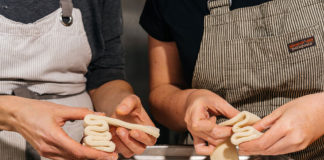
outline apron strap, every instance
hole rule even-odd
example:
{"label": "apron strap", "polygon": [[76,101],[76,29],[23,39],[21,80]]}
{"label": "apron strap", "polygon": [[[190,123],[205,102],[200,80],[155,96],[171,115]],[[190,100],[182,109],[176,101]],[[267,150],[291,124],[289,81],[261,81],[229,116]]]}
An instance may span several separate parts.
{"label": "apron strap", "polygon": [[85,91],[85,90],[79,93],[68,95],[63,95],[49,94],[45,94],[41,95],[28,89],[28,87],[26,86],[21,86],[13,90],[13,95],[25,98],[35,99],[42,100],[56,99],[67,98],[73,96],[79,95],[87,91]]}
{"label": "apron strap", "polygon": [[208,6],[209,10],[212,15],[219,15],[224,14],[230,12],[230,8],[232,1],[233,0],[208,0]]}
{"label": "apron strap", "polygon": [[63,25],[66,26],[70,26],[72,24],[73,20],[72,14],[73,6],[72,0],[60,0],[60,5],[62,9],[62,11],[60,19]]}

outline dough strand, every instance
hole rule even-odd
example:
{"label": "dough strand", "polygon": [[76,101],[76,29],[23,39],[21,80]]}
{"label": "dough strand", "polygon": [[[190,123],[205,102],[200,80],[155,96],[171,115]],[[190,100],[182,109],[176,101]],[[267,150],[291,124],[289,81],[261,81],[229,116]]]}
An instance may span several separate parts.
{"label": "dough strand", "polygon": [[88,114],[84,119],[84,124],[85,128],[84,131],[85,137],[83,141],[83,145],[84,145],[100,150],[107,152],[112,152],[114,151],[116,146],[115,145],[111,140],[112,136],[110,132],[109,131],[109,125],[111,125],[119,127],[123,127],[129,129],[136,129],[144,132],[156,138],[158,138],[160,134],[160,130],[158,128],[151,126],[147,126],[136,124],[129,123],[127,122],[112,118],[104,116],[95,115],[93,114]]}

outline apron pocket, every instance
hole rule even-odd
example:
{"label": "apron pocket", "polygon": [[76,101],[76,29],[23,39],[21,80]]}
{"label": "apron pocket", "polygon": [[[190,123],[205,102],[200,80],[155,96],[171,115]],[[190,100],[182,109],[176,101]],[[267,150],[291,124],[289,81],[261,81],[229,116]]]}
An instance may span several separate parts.
{"label": "apron pocket", "polygon": [[263,38],[239,40],[226,42],[222,45],[219,45],[224,53],[229,53],[225,59],[227,61],[223,64],[224,70],[223,75],[227,92],[226,95],[226,99],[233,102],[250,98],[259,94],[266,94],[265,97],[284,97],[295,98],[307,94],[318,92],[323,89],[322,81],[323,79],[323,37],[322,26],[318,25],[296,32],[283,35]]}

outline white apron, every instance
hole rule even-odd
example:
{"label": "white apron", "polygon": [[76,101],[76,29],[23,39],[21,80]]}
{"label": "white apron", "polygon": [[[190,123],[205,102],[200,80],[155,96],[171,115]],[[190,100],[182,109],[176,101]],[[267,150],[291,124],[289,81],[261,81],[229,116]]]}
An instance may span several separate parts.
{"label": "white apron", "polygon": [[[13,95],[30,98],[39,99],[74,107],[86,107],[93,110],[90,97],[85,90],[86,80],[85,75],[89,64],[91,60],[91,51],[83,25],[81,13],[79,9],[73,9],[72,0],[60,0],[61,8],[60,8],[47,16],[33,23],[28,24],[24,24],[10,20],[0,15],[0,94],[7,95]],[[5,160],[46,159],[40,157],[36,152],[24,139],[20,134],[14,132],[4,131],[0,131],[0,159]],[[75,141],[80,141],[83,135],[83,127],[81,121],[68,121],[63,128]],[[63,18],[65,23],[61,23]]]}

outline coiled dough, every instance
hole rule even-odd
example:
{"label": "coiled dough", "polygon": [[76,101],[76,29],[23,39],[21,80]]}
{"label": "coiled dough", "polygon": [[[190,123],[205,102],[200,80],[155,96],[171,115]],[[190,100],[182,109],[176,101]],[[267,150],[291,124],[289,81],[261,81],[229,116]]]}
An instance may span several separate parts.
{"label": "coiled dough", "polygon": [[160,134],[160,130],[158,128],[151,126],[147,126],[125,122],[120,120],[104,116],[89,114],[84,119],[84,124],[85,128],[84,131],[85,137],[83,141],[83,145],[84,145],[100,150],[107,152],[112,152],[114,151],[116,146],[115,145],[111,140],[112,136],[110,132],[109,131],[109,125],[110,125],[127,128],[128,129],[135,129],[140,130],[156,138],[158,138]]}
{"label": "coiled dough", "polygon": [[239,158],[235,145],[239,145],[241,143],[253,140],[254,139],[258,138],[263,134],[251,126],[255,123],[261,119],[257,116],[249,112],[245,111],[243,111],[231,119],[219,124],[221,126],[232,126],[233,134],[230,139],[216,147],[214,151],[211,155],[211,160],[238,160]]}

